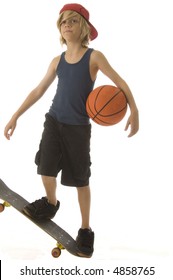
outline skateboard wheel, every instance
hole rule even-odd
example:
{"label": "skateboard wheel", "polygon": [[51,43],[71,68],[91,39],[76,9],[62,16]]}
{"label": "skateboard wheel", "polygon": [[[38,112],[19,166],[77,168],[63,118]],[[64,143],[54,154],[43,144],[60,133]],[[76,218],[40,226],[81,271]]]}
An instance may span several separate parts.
{"label": "skateboard wheel", "polygon": [[3,212],[5,207],[4,204],[1,203],[0,206],[0,213]]}
{"label": "skateboard wheel", "polygon": [[53,249],[51,253],[53,254],[51,255],[55,258],[58,258],[61,254],[61,249],[57,247]]}

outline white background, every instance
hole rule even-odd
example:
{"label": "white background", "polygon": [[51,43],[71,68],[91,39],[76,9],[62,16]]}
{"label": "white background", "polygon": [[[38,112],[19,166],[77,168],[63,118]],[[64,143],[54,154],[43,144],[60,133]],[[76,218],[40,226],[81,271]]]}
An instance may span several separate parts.
{"label": "white background", "polygon": [[[95,252],[91,260],[77,259],[78,264],[82,266],[111,265],[116,266],[119,262],[123,266],[130,264],[136,265],[139,261],[143,266],[147,265],[156,266],[163,268],[164,278],[168,280],[168,268],[173,256],[172,197],[172,160],[173,156],[172,147],[173,138],[172,129],[172,73],[173,57],[172,28],[173,24],[171,0],[130,0],[82,1],[78,1],[90,11],[90,20],[98,28],[99,36],[95,41],[91,42],[90,46],[103,52],[116,71],[126,80],[132,91],[139,109],[140,117],[140,130],[137,135],[129,139],[124,129],[129,112],[120,124],[110,127],[103,127],[93,124],[91,149],[92,163],[91,189],[92,193],[91,224],[96,236],[95,245]],[[64,50],[60,45],[56,21],[60,10],[67,1],[43,0],[0,0],[0,33],[1,37],[0,56],[0,177],[7,185],[30,201],[40,198],[44,193],[40,178],[36,173],[36,167],[34,163],[34,157],[38,147],[43,127],[45,113],[49,110],[56,88],[56,82],[50,87],[44,97],[19,119],[17,128],[14,135],[9,142],[3,136],[4,127],[29,92],[39,83],[46,71],[49,64],[53,57],[58,55]],[[57,265],[67,266],[76,263],[76,259],[65,251],[58,261],[51,258],[50,251],[55,245],[54,241],[38,228],[12,209],[7,209],[0,217],[0,257],[2,261],[11,262],[16,265],[10,270],[4,269],[4,276],[12,274],[14,279],[20,279],[17,268],[29,264],[33,267],[47,263],[49,269]],[[58,185],[57,196],[61,202],[61,208],[54,220],[75,238],[80,225],[80,215],[77,200],[76,189]],[[100,72],[95,86],[113,83],[105,77]],[[105,278],[115,279],[113,275],[109,275]]]}

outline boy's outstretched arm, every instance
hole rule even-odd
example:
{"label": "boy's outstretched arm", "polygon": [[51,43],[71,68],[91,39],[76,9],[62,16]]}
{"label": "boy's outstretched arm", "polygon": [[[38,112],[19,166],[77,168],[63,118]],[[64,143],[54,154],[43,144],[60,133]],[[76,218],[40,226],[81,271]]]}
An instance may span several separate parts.
{"label": "boy's outstretched arm", "polygon": [[50,64],[46,74],[36,88],[31,91],[22,104],[18,109],[13,115],[9,122],[7,124],[4,130],[4,135],[9,141],[16,127],[18,118],[27,110],[41,98],[46,91],[50,85],[54,80],[56,76],[56,68],[59,61],[59,57],[55,57]]}

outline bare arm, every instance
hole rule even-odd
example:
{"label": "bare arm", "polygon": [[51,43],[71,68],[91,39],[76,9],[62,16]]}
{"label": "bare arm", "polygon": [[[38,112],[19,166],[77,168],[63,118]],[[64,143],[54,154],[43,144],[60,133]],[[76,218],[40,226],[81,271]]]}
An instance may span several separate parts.
{"label": "bare arm", "polygon": [[54,80],[56,76],[56,68],[59,61],[59,57],[57,57],[53,59],[49,66],[46,74],[37,87],[32,90],[18,109],[13,115],[12,117],[6,126],[4,132],[4,136],[9,140],[10,138],[13,134],[14,130],[15,130],[18,118],[25,112],[41,98],[44,94],[48,88]]}
{"label": "bare arm", "polygon": [[93,64],[94,65],[96,70],[99,70],[104,74],[111,80],[113,81],[115,85],[119,88],[125,93],[130,109],[131,113],[128,119],[125,129],[126,131],[131,125],[131,130],[128,136],[130,137],[137,133],[137,132],[139,128],[139,124],[138,111],[134,98],[130,89],[126,82],[122,79],[119,75],[111,66],[105,57],[102,53],[98,51],[94,51],[92,56]]}

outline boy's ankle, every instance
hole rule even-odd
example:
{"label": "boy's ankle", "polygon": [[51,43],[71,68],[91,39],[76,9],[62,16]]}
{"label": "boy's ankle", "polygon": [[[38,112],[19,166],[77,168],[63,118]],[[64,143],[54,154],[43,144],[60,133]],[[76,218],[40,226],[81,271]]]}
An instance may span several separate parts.
{"label": "boy's ankle", "polygon": [[48,203],[54,206],[57,206],[57,199],[51,200],[53,199],[50,200],[47,198]]}

